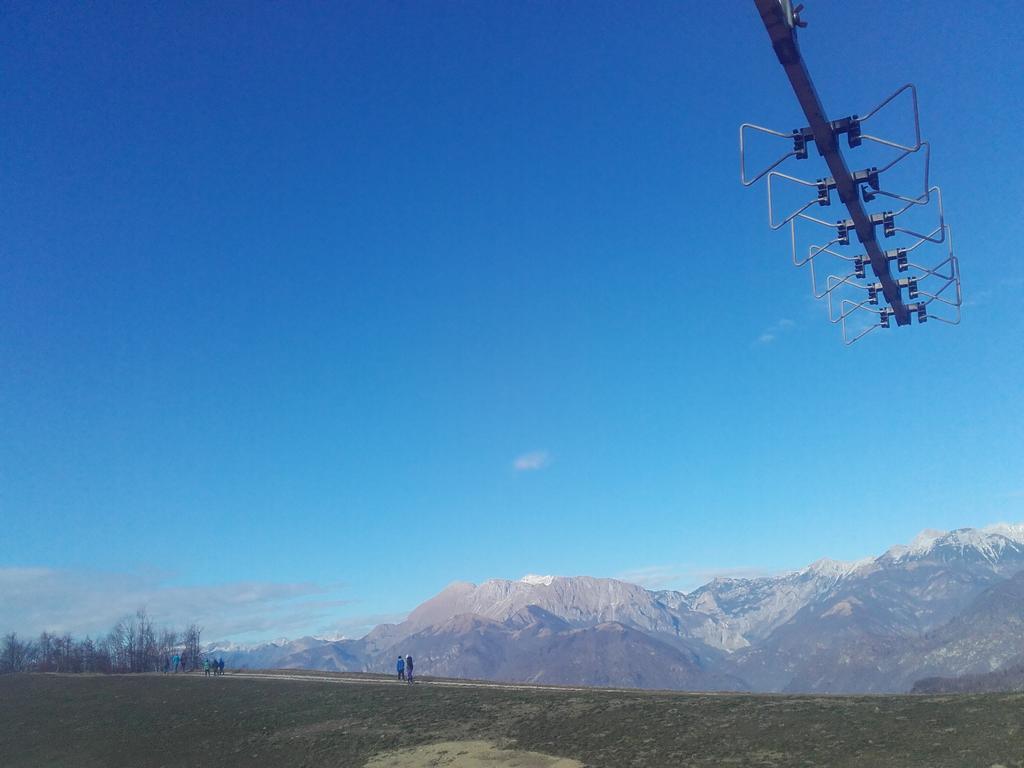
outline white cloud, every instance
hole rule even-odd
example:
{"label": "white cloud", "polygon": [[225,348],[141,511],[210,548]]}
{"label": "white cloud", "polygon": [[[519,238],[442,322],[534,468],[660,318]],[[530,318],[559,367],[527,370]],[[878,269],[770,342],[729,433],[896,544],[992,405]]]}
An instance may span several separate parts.
{"label": "white cloud", "polygon": [[787,318],[781,318],[763,331],[758,337],[756,341],[757,344],[766,345],[773,342],[783,333],[791,330],[796,327],[796,323],[792,320]]}
{"label": "white cloud", "polygon": [[257,639],[268,636],[305,632],[337,617],[337,609],[353,601],[338,597],[339,585],[247,581],[205,585],[181,585],[172,583],[166,575],[143,572],[119,573],[98,571],[39,568],[0,567],[0,632],[13,631],[30,637],[44,630],[78,635],[106,633],[117,620],[144,606],[156,624],[179,628],[194,621],[204,628],[204,636],[219,639]]}
{"label": "white cloud", "polygon": [[639,585],[649,589],[663,589],[675,584],[687,576],[687,570],[678,566],[646,566],[628,570],[619,574],[614,578],[630,583]]}
{"label": "white cloud", "polygon": [[513,466],[516,471],[534,471],[542,469],[548,466],[550,462],[550,455],[545,451],[533,451],[521,455],[515,458],[513,462]]}

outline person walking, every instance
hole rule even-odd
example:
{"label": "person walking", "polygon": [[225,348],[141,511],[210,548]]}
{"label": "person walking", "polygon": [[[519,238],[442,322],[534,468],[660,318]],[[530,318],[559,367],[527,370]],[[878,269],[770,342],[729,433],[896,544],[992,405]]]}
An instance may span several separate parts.
{"label": "person walking", "polygon": [[163,673],[166,674],[169,672],[171,663],[170,657],[165,655],[163,667]]}
{"label": "person walking", "polygon": [[221,657],[218,662],[218,671],[220,675],[224,675],[224,669],[225,663],[223,657]]}
{"label": "person walking", "polygon": [[403,657],[399,654],[397,661],[397,666],[396,664],[398,679],[401,680],[405,680],[405,661]]}
{"label": "person walking", "polygon": [[180,655],[176,653],[172,658],[172,662],[173,668],[174,673],[177,673],[179,669],[181,663],[181,659]]}
{"label": "person walking", "polygon": [[405,668],[407,683],[409,684],[413,684],[413,668],[414,670],[413,657],[410,655],[408,655],[405,660]]}
{"label": "person walking", "polygon": [[203,666],[204,672],[204,676],[210,676],[210,663],[209,659],[204,659]]}

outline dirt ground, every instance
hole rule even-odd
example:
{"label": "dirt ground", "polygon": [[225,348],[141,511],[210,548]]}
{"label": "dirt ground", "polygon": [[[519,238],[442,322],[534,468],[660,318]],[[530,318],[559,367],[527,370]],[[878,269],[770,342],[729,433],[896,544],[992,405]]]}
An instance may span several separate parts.
{"label": "dirt ground", "polygon": [[395,751],[375,756],[366,764],[367,768],[580,768],[584,765],[577,761],[565,758],[559,758],[534,752],[502,749],[493,744],[480,741],[450,741]]}
{"label": "dirt ground", "polygon": [[162,768],[203,766],[261,768],[466,768],[479,765],[488,768],[720,768],[724,766],[866,768],[1024,768],[1024,694],[846,697],[694,694],[612,690],[548,690],[423,682],[411,687],[363,677],[359,682],[329,682],[330,678],[308,680],[170,675],[116,676],[0,675],[0,767]]}

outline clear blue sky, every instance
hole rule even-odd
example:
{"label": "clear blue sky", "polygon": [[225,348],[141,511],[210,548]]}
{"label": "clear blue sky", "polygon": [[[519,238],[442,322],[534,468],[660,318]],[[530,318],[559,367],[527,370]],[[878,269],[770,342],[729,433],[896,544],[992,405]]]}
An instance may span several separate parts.
{"label": "clear blue sky", "polygon": [[[804,123],[752,3],[358,3],[86,4],[2,3],[0,72],[0,572],[22,591],[0,624],[35,627],[24,613],[39,579],[150,601],[171,621],[176,599],[220,633],[252,637],[352,627],[407,610],[455,579],[517,578],[527,572],[604,575],[657,573],[647,581],[693,587],[709,573],[770,571],[875,553],[922,530],[1024,520],[1021,210],[1022,18],[1018,2],[857,3],[809,2],[801,44],[826,105],[835,117],[864,110],[908,80],[920,87],[923,128],[956,237],[968,302],[960,328],[931,324],[877,333],[847,350],[789,259],[787,236],[767,230],[763,190],[739,186],[736,126],[746,120],[788,129]],[[263,595],[272,620],[218,624],[208,605],[252,596]],[[38,612],[56,612],[52,594],[39,588]]]}

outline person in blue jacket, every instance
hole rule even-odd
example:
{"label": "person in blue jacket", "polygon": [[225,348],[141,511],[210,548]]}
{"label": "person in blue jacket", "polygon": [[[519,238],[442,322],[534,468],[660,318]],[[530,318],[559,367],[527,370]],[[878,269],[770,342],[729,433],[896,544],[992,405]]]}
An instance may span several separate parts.
{"label": "person in blue jacket", "polygon": [[398,679],[403,681],[405,678],[405,661],[402,656],[398,656],[396,667],[397,671]]}

